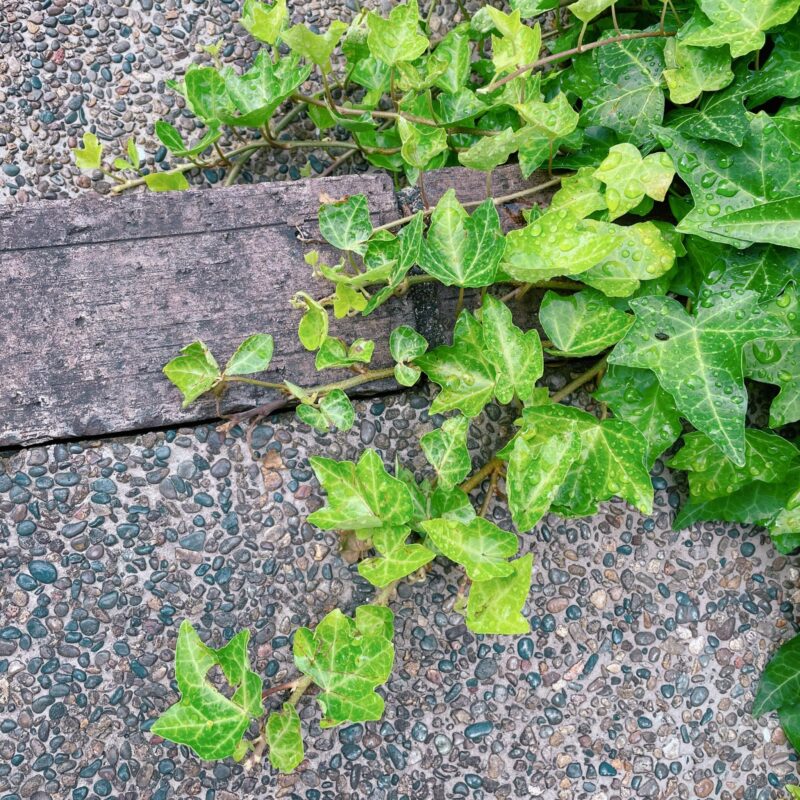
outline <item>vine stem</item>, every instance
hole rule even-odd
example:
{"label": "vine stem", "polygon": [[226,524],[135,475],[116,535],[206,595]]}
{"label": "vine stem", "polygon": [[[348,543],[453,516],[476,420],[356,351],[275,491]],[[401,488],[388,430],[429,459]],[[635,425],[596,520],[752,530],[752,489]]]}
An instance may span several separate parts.
{"label": "vine stem", "polygon": [[538,60],[522,66],[500,79],[479,90],[479,93],[493,91],[516,78],[533,70],[557,61],[587,52],[600,47],[632,40],[650,38],[656,38],[674,36],[676,32],[659,30],[627,34],[622,34],[587,44],[582,44],[570,49],[538,59]]}
{"label": "vine stem", "polygon": [[460,485],[460,489],[466,493],[470,493],[474,489],[488,476],[500,468],[504,462],[499,457],[495,456],[480,469]]}
{"label": "vine stem", "polygon": [[[492,198],[494,205],[502,205],[537,193],[560,184],[563,176],[557,176],[545,183],[509,194]],[[407,223],[414,219],[417,214],[412,214],[373,228],[377,231],[382,230],[389,230]],[[479,206],[486,198],[479,201],[470,201],[462,204],[465,208]],[[434,208],[428,208],[422,211],[423,216],[427,216],[433,213]]]}
{"label": "vine stem", "polygon": [[[374,381],[390,377],[394,374],[394,367],[388,367],[382,369],[365,371],[348,379],[306,388],[304,390],[308,396],[316,396],[320,394],[326,394],[338,389],[344,390]],[[285,385],[241,376],[232,376],[225,378],[225,383],[243,383],[269,389],[279,390],[289,395],[287,403],[292,394]]]}
{"label": "vine stem", "polygon": [[564,386],[563,388],[552,395],[551,399],[553,403],[558,403],[577,389],[589,382],[592,378],[601,373],[605,368],[608,356],[605,356],[589,369]]}

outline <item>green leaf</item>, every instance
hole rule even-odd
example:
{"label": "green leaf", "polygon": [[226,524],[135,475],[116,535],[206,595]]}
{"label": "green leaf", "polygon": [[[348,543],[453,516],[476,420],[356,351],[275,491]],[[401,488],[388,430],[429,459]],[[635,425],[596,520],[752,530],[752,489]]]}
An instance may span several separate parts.
{"label": "green leaf", "polygon": [[800,751],[800,704],[782,706],[779,712],[779,719],[783,730],[788,740],[796,751]]}
{"label": "green leaf", "polygon": [[677,109],[668,114],[666,122],[672,129],[682,135],[704,140],[712,139],[730,143],[738,147],[742,144],[749,131],[749,116],[743,104],[744,93],[738,82],[727,90],[706,95],[696,108]]}
{"label": "green leaf", "polygon": [[632,425],[621,420],[611,419],[601,420],[577,408],[555,404],[544,404],[524,409],[522,435],[533,445],[542,445],[554,438],[562,440],[574,429],[581,441],[581,453],[572,465],[553,503],[553,511],[566,516],[586,516],[596,513],[598,503],[617,495],[647,514],[652,513],[653,489],[645,462],[646,443],[641,433]]}
{"label": "green leaf", "polygon": [[707,500],[727,495],[755,481],[777,483],[783,480],[790,467],[800,459],[800,451],[791,443],[772,432],[748,428],[745,433],[745,459],[743,465],[737,465],[727,457],[721,456],[714,442],[707,435],[697,432],[684,435],[684,445],[668,463],[672,468],[687,470],[691,495],[694,500]]}
{"label": "green leaf", "polygon": [[611,297],[628,297],[641,288],[642,281],[653,281],[668,272],[675,262],[676,252],[668,234],[675,231],[668,223],[647,221],[628,226],[617,226],[593,220],[586,220],[585,225],[598,231],[616,235],[617,246],[594,266],[580,273],[579,280]]}
{"label": "green leaf", "polygon": [[788,705],[795,705],[800,703],[800,636],[796,636],[781,646],[768,663],[762,674],[752,709],[752,716],[757,717],[774,710],[780,709]]}
{"label": "green leaf", "polygon": [[391,357],[398,362],[406,362],[422,355],[428,348],[428,344],[424,337],[412,328],[405,325],[401,325],[391,331],[389,342]]}
{"label": "green leaf", "polygon": [[715,0],[698,0],[698,5],[709,21],[709,25],[694,30],[684,40],[684,44],[702,47],[716,47],[729,45],[732,57],[736,58],[762,48],[765,43],[765,31],[787,22],[796,14],[800,5],[800,0]]}
{"label": "green leaf", "polygon": [[[263,710],[261,678],[251,670],[247,652],[250,631],[243,631],[217,651],[203,644],[189,620],[184,620],[180,627],[175,658],[175,676],[182,699],[158,718],[151,728],[152,732],[171,741],[189,746],[203,759],[212,760],[231,756],[240,750],[241,739],[252,717],[260,716]],[[207,673],[214,665],[219,665],[231,686],[239,685],[230,701],[206,680]]]}
{"label": "green leaf", "polygon": [[559,0],[511,0],[510,4],[512,9],[520,11],[522,18],[529,18],[559,7]]}
{"label": "green leaf", "polygon": [[680,416],[671,395],[662,388],[654,374],[648,370],[609,364],[598,389],[594,394],[595,399],[608,405],[616,417],[633,425],[644,437],[647,443],[645,462],[646,466],[652,466],[658,456],[677,440],[682,431]]}
{"label": "green leaf", "polygon": [[239,23],[255,38],[270,45],[275,45],[288,19],[286,0],[278,0],[271,6],[256,0],[245,0]]}
{"label": "green leaf", "polygon": [[222,105],[218,111],[218,119],[231,126],[260,127],[266,124],[276,110],[306,79],[310,73],[312,66],[300,67],[298,55],[293,53],[274,64],[265,50],[261,50],[251,68],[241,76],[229,68],[224,71],[224,89],[227,94],[228,106]]}
{"label": "green leaf", "polygon": [[745,351],[745,375],[751,379],[780,386],[780,391],[771,403],[769,423],[771,427],[777,427],[800,420],[800,303],[795,285],[787,288],[783,295],[770,302],[767,308],[772,317],[783,321],[787,332],[780,337],[752,342]]}
{"label": "green leaf", "polygon": [[507,161],[510,155],[518,149],[517,136],[510,126],[494,136],[485,136],[481,138],[467,150],[458,154],[459,162],[464,166],[472,169],[490,172]]}
{"label": "green leaf", "polygon": [[118,170],[122,170],[129,169],[134,170],[135,168],[127,159],[115,158],[113,162],[113,167]]}
{"label": "green leaf", "polygon": [[655,153],[642,158],[641,153],[634,145],[627,143],[614,145],[593,175],[606,185],[605,198],[609,211],[609,218],[613,220],[634,208],[647,196],[655,200],[663,201],[675,174],[675,169],[669,156],[665,153]]}
{"label": "green leaf", "polygon": [[421,447],[426,457],[437,473],[439,484],[446,488],[450,488],[464,480],[471,470],[471,460],[467,447],[467,433],[469,426],[469,418],[462,416],[458,416],[445,420],[441,427],[423,435],[420,440]]}
{"label": "green leaf", "polygon": [[445,93],[454,94],[459,93],[467,82],[470,75],[471,54],[469,37],[463,29],[457,27],[447,33],[434,50],[434,55],[446,64],[446,70],[436,78],[435,85]]}
{"label": "green leaf", "polygon": [[394,650],[391,639],[393,632],[393,613],[385,608],[366,605],[356,608],[355,620],[344,616],[338,609],[332,611],[321,620],[314,632],[304,627],[299,628],[295,635],[293,648],[295,664],[302,673],[308,675],[321,690],[318,700],[324,714],[321,727],[328,727],[345,722],[358,722],[381,719],[385,702],[374,690],[389,678],[394,660]]}
{"label": "green leaf", "polygon": [[507,233],[505,250],[501,267],[502,271],[515,280],[535,283],[566,274],[577,275],[593,267],[613,251],[618,244],[618,233],[612,226],[600,224],[593,220],[581,220],[567,208],[557,208],[546,212],[523,228]]}
{"label": "green leaf", "polygon": [[[472,90],[463,87],[454,93],[440,92],[433,101],[434,116],[437,122],[444,125],[451,125],[468,122],[474,117],[486,111],[487,107]],[[498,137],[485,137],[479,141]]]}
{"label": "green leaf", "polygon": [[499,300],[486,293],[483,302],[481,316],[481,322],[486,350],[486,358],[495,368],[495,394],[499,402],[503,404],[509,403],[516,396],[524,403],[531,401],[536,381],[543,375],[543,353],[538,333],[534,330],[523,332],[513,324],[511,311]]}
{"label": "green leaf", "polygon": [[567,136],[577,128],[580,115],[573,109],[564,93],[560,92],[547,103],[536,99],[514,105],[520,115],[530,127],[542,134],[549,140],[553,141]]}
{"label": "green leaf", "polygon": [[532,27],[521,22],[521,16],[519,10],[508,14],[487,4],[484,8],[490,17],[495,29],[501,34],[500,38],[492,34],[492,59],[495,69],[495,77],[537,60],[541,49],[541,29],[538,23]]}
{"label": "green leaf", "polygon": [[651,126],[660,124],[664,115],[665,99],[662,87],[663,57],[663,42],[651,38],[630,40],[606,45],[595,51],[600,83],[584,100],[581,114],[583,125],[600,125],[616,131],[627,141],[637,145],[649,143],[653,137]]}
{"label": "green leaf", "polygon": [[82,140],[82,147],[72,149],[76,165],[81,169],[96,169],[100,168],[102,161],[103,146],[94,133],[86,131],[83,135]]}
{"label": "green leaf", "polygon": [[208,124],[218,123],[230,117],[236,109],[226,87],[226,82],[222,75],[213,67],[195,67],[188,69],[185,78],[185,95],[189,106],[193,113]]}
{"label": "green leaf", "polygon": [[401,155],[408,164],[423,171],[436,156],[448,150],[446,131],[442,128],[413,123],[401,117],[396,123],[401,140]]}
{"label": "green leaf", "polygon": [[317,350],[327,339],[329,320],[327,312],[322,305],[303,293],[299,297],[297,302],[306,306],[306,310],[298,325],[298,337],[305,348],[310,351]]}
{"label": "green leaf", "polygon": [[137,146],[134,138],[130,137],[127,143],[127,153],[131,166],[135,169],[137,169],[141,160]]}
{"label": "green leaf", "polygon": [[800,201],[797,185],[800,174],[800,122],[781,118],[771,118],[762,113],[752,118],[749,131],[741,147],[719,142],[689,139],[669,129],[657,128],[657,133],[662,144],[672,157],[680,176],[690,188],[696,206],[679,223],[678,230],[742,247],[749,242],[770,242],[781,245],[800,246],[800,226],[796,225],[797,216],[795,207]]}
{"label": "green leaf", "polygon": [[601,13],[615,4],[616,0],[579,0],[568,6],[569,10],[580,20],[585,23],[589,22]]}
{"label": "green leaf", "polygon": [[332,337],[327,337],[320,346],[315,359],[315,366],[318,371],[327,368],[343,368],[362,363],[368,364],[371,360],[374,350],[374,340],[356,339],[349,347],[340,339]]}
{"label": "green leaf", "polygon": [[352,312],[364,311],[367,305],[367,300],[362,293],[357,291],[347,284],[342,283],[338,283],[335,290],[333,303],[334,315],[337,319],[343,318]]}
{"label": "green leaf", "polygon": [[334,20],[324,34],[315,34],[304,25],[296,25],[281,34],[281,38],[294,52],[319,66],[324,73],[328,73],[331,69],[330,58],[333,51],[347,28],[347,24],[339,20]]}
{"label": "green leaf", "polygon": [[201,153],[221,137],[222,131],[216,126],[210,127],[199,141],[191,147],[187,147],[179,130],[166,121],[158,120],[155,124],[155,133],[163,145],[168,148],[175,157],[195,156]]}
{"label": "green leaf", "polygon": [[513,635],[528,633],[531,629],[528,621],[521,613],[530,591],[533,555],[529,553],[510,563],[514,571],[511,575],[486,581],[473,583],[470,588],[467,605],[466,622],[469,629],[475,633]]}
{"label": "green leaf", "polygon": [[148,189],[155,192],[176,191],[185,190],[189,188],[189,184],[186,178],[182,172],[159,172],[149,174],[144,176],[144,180]]}
{"label": "green leaf", "polygon": [[358,565],[359,574],[375,586],[384,587],[395,581],[410,575],[435,558],[435,553],[420,543],[407,544],[407,539],[410,533],[410,526],[386,526],[381,528],[370,530],[369,534],[372,544],[381,555],[363,560]]}
{"label": "green leaf", "polygon": [[518,548],[517,536],[510,532],[502,530],[492,523],[480,517],[476,517],[467,524],[451,519],[434,519],[424,522],[420,525],[433,545],[448,558],[464,567],[469,578],[476,582],[509,576],[514,573],[514,567],[506,560],[515,555]]}
{"label": "green leaf", "polygon": [[179,389],[183,396],[182,408],[186,407],[197,398],[214,387],[222,377],[218,364],[203,341],[196,341],[180,349],[181,354],[169,362],[163,369],[164,375]]}
{"label": "green leaf", "polygon": [[297,415],[301,420],[323,433],[327,433],[330,428],[346,431],[352,427],[355,419],[355,413],[351,403],[345,392],[340,389],[333,389],[320,400],[318,409],[306,403],[299,405],[296,410]]}
{"label": "green leaf", "polygon": [[507,455],[508,461],[506,484],[509,506],[514,523],[520,531],[531,530],[551,506],[566,479],[570,469],[581,453],[580,439],[573,428],[564,428],[561,436],[548,439],[541,442],[528,442],[523,435],[515,435],[510,451]]}
{"label": "green leaf", "polygon": [[309,515],[308,522],[324,530],[360,530],[388,525],[392,526],[403,525],[410,521],[413,512],[411,497],[405,484],[387,473],[378,454],[370,449],[363,451],[357,465],[347,461],[338,462],[324,457],[311,457],[310,463],[322,487],[328,494],[328,506]]}
{"label": "green leaf", "polygon": [[413,61],[424,53],[428,47],[428,40],[419,30],[419,12],[417,0],[411,0],[407,3],[393,7],[386,19],[372,12],[368,14],[367,20],[368,36],[367,41],[371,54],[381,61],[391,66],[403,61]]}
{"label": "green leaf", "polygon": [[733,80],[734,75],[730,67],[731,62],[729,54],[724,48],[703,48],[687,46],[673,37],[666,42],[664,53],[666,67],[663,76],[669,88],[671,102],[678,104],[692,103],[705,91],[714,91],[724,88]]}
{"label": "green leaf", "polygon": [[495,388],[495,372],[488,360],[481,326],[469,312],[464,310],[457,320],[453,335],[453,345],[437,347],[415,359],[415,365],[422,369],[430,379],[439,385],[442,390],[431,404],[431,413],[438,413],[458,409],[468,417],[475,417],[491,399]]}
{"label": "green leaf", "polygon": [[323,433],[329,432],[330,426],[329,422],[320,410],[308,403],[302,403],[296,407],[296,415],[300,421]]}
{"label": "green leaf", "polygon": [[487,200],[480,204],[470,217],[457,199],[453,189],[449,189],[438,202],[433,212],[426,240],[419,257],[419,264],[423,270],[445,284],[463,287],[480,287],[492,284],[496,277],[498,264],[503,255],[504,243],[497,211],[492,201]]}
{"label": "green leaf", "polygon": [[610,347],[622,338],[633,323],[632,317],[616,308],[600,293],[591,288],[563,297],[549,290],[545,295],[540,306],[540,323],[555,349],[561,354],[573,357],[583,357],[597,354]]}
{"label": "green leaf", "polygon": [[363,195],[353,195],[342,200],[322,205],[319,212],[319,223],[320,231],[325,240],[338,249],[345,251],[352,251],[363,255],[366,250],[366,243],[374,231],[369,213],[367,198]]}
{"label": "green leaf", "polygon": [[281,712],[274,711],[269,715],[265,727],[265,737],[269,753],[269,759],[273,768],[285,773],[291,772],[304,760],[304,750],[301,732],[300,720],[295,707],[289,703],[284,703]]}
{"label": "green leaf", "polygon": [[594,175],[595,169],[591,167],[581,167],[576,174],[562,178],[559,190],[554,194],[549,207],[550,210],[564,209],[577,218],[581,219],[596,211],[607,209],[605,197],[601,191],[603,185]]}
{"label": "green leaf", "polygon": [[773,47],[767,60],[756,72],[751,74],[741,90],[747,94],[749,107],[759,106],[776,97],[787,98],[800,98],[800,60],[796,57],[800,49],[800,23],[796,17],[792,24],[772,35]]}
{"label": "green leaf", "polygon": [[690,316],[678,302],[668,297],[643,297],[629,302],[636,317],[634,325],[609,357],[610,363],[649,369],[654,372],[663,388],[672,395],[681,414],[699,430],[711,437],[724,454],[740,466],[744,463],[746,393],[743,380],[742,363],[743,348],[750,341],[779,334],[783,326],[758,309],[754,293],[744,292],[729,298],[717,297],[698,307],[696,315]]}
{"label": "green leaf", "polygon": [[272,357],[274,344],[272,335],[266,334],[254,334],[243,341],[228,362],[225,368],[225,375],[246,375],[261,372],[267,369]]}

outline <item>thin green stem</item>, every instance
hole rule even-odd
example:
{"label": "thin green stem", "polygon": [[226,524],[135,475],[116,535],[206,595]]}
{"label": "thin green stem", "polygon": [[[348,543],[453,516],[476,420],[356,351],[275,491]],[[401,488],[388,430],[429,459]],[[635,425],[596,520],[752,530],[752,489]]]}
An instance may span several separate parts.
{"label": "thin green stem", "polygon": [[288,391],[286,387],[282,384],[264,381],[262,380],[240,376],[230,376],[223,379],[224,383],[241,383],[256,386],[263,388],[272,389],[284,392]]}

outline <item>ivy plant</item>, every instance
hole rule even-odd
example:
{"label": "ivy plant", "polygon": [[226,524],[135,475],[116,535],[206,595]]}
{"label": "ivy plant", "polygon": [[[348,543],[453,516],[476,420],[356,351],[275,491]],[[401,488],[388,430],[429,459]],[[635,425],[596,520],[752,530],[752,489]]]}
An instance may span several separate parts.
{"label": "ivy plant", "polygon": [[[103,146],[90,130],[75,155],[79,167],[109,174],[115,194],[141,185],[155,191],[187,188],[186,172],[221,167],[232,184],[258,150],[328,149],[337,155],[323,175],[356,154],[420,190],[422,211],[376,228],[365,197],[328,198],[319,211],[320,234],[341,256],[329,265],[314,250],[305,256],[310,272],[331,282],[327,296],[297,293],[298,336],[319,369],[345,370],[345,377],[311,386],[263,380],[274,350],[269,333],[249,335],[222,368],[204,342],[190,342],[163,370],[189,403],[241,381],[264,388],[270,410],[294,403],[300,421],[321,432],[350,429],[356,418],[347,390],[389,377],[408,387],[425,377],[438,387],[430,408],[437,425],[419,441],[430,467],[421,480],[404,464],[385,465],[381,452],[366,449],[354,463],[317,455],[309,460],[328,502],[307,521],[358,543],[360,575],[378,589],[372,602],[347,615],[339,609],[293,635],[296,678],[263,694],[290,693],[264,715],[261,680],[247,661],[247,631],[215,651],[185,621],[179,630],[175,678],[181,698],[152,725],[153,733],[190,747],[202,758],[245,758],[254,765],[266,751],[273,767],[288,772],[304,759],[298,702],[315,685],[323,726],[379,719],[393,660],[391,599],[400,580],[419,580],[439,563],[451,562],[463,575],[455,607],[475,634],[516,635],[530,630],[524,610],[535,562],[519,541],[546,514],[586,517],[614,497],[647,514],[654,508],[651,469],[658,458],[687,475],[689,497],[674,520],[676,528],[713,520],[762,525],[783,554],[800,547],[800,455],[792,426],[800,420],[800,72],[800,0],[648,0],[634,5],[607,0],[577,0],[561,11],[557,0],[512,0],[510,14],[487,5],[434,41],[415,0],[394,7],[386,18],[370,11],[322,32],[288,24],[287,4],[245,0],[241,24],[263,47],[243,71],[221,64],[217,50],[170,84],[199,122],[200,138],[189,143],[167,120],[156,124],[156,136],[172,155],[155,172],[144,166],[135,141],[108,165]],[[375,342],[336,337],[336,319],[366,315],[424,281],[458,288],[459,302],[449,343],[432,345],[407,325],[390,332],[391,365],[371,367]],[[791,743],[800,748],[800,638],[783,645],[765,670],[752,713],[776,711]],[[499,451],[473,466],[468,445],[471,426],[490,402],[513,407],[517,429]],[[457,163],[485,174],[487,199],[464,206],[451,189],[431,205],[425,190],[425,172]],[[509,196],[492,196],[492,171],[504,163],[516,163],[523,177],[547,169],[547,180]],[[292,141],[284,132],[301,113],[312,119],[320,136]],[[497,208],[512,200],[524,205],[520,225],[504,234]],[[485,517],[493,499],[506,498],[514,531],[499,526]],[[554,391],[545,371],[558,361],[576,376]],[[549,208],[528,204],[527,199],[555,187]],[[560,25],[544,32],[538,15],[555,10]],[[579,409],[574,393],[593,384],[592,400]],[[220,666],[227,688],[208,681],[213,666]],[[470,494],[479,487],[484,495],[479,508]],[[766,397],[769,419],[756,412]]]}

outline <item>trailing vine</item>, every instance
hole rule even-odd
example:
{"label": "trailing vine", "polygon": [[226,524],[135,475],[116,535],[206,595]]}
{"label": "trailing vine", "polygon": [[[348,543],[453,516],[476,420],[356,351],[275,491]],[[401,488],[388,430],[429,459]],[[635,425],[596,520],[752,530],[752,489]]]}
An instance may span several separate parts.
{"label": "trailing vine", "polygon": [[[789,427],[800,419],[800,85],[798,0],[648,0],[634,9],[610,0],[579,0],[569,6],[573,22],[562,26],[559,0],[512,0],[512,14],[487,6],[434,43],[414,0],[382,17],[368,11],[321,34],[288,22],[285,0],[270,6],[246,0],[241,24],[265,46],[242,75],[219,62],[217,47],[208,47],[214,66],[194,66],[173,86],[206,128],[200,141],[188,144],[169,122],[157,122],[156,135],[176,160],[155,173],[143,169],[135,142],[108,166],[97,138],[87,131],[77,164],[107,172],[117,193],[143,185],[155,191],[187,188],[186,171],[223,166],[232,184],[258,149],[326,149],[338,154],[326,173],[356,153],[421,189],[423,211],[374,228],[365,196],[325,200],[318,215],[321,236],[342,254],[338,263],[326,264],[315,250],[305,256],[311,272],[331,282],[329,295],[296,294],[300,340],[320,369],[350,369],[352,377],[308,387],[253,378],[270,366],[274,340],[264,332],[247,337],[223,368],[202,341],[189,344],[163,369],[188,403],[241,381],[264,388],[267,403],[252,413],[269,413],[292,402],[301,421],[322,432],[350,429],[356,417],[347,390],[388,377],[411,387],[424,376],[439,387],[430,412],[448,416],[419,442],[432,470],[421,483],[399,462],[389,471],[377,451],[366,449],[356,463],[315,456],[310,462],[328,501],[308,522],[356,538],[371,555],[359,563],[358,572],[378,589],[374,600],[348,617],[338,609],[293,636],[296,679],[266,689],[248,662],[246,630],[215,651],[184,620],[178,636],[175,677],[181,697],[150,729],[208,759],[232,756],[255,768],[266,750],[274,768],[289,772],[304,759],[298,703],[315,687],[324,726],[381,718],[384,700],[377,691],[393,669],[393,616],[388,607],[400,580],[420,580],[438,557],[461,566],[465,586],[457,607],[475,633],[515,635],[530,630],[522,610],[530,588],[533,555],[519,555],[519,537],[484,518],[493,495],[501,489],[518,532],[529,531],[548,511],[568,517],[594,515],[600,504],[616,496],[647,514],[654,507],[650,469],[658,458],[688,475],[689,498],[674,521],[677,528],[708,520],[765,525],[778,551],[788,553],[800,546],[800,454]],[[391,332],[392,368],[372,369],[373,341],[333,336],[331,319],[367,314],[427,280],[460,289],[452,343],[431,348],[420,333],[404,325]],[[777,710],[788,739],[800,750],[800,637],[784,644],[765,671],[752,713]],[[517,432],[472,475],[466,441],[471,422],[493,401],[518,410]],[[464,207],[451,189],[430,207],[425,191],[425,171],[458,163],[486,174],[487,199]],[[506,197],[492,197],[492,171],[514,160],[525,177],[544,167],[550,180]],[[527,207],[524,226],[503,234],[497,207],[557,187],[548,208]],[[539,383],[549,360],[585,360],[580,374],[553,394]],[[517,327],[509,306],[536,289],[537,326]],[[325,138],[297,141],[283,138],[287,126],[305,112]],[[768,423],[763,426],[748,393],[756,383],[773,386]],[[596,414],[562,402],[593,383]],[[555,8],[560,28],[550,34],[526,20]],[[225,695],[206,680],[216,664],[232,689]],[[322,89],[310,95],[302,87],[316,69]],[[280,694],[286,701],[265,715],[264,702]],[[469,495],[484,485],[483,505],[476,510]],[[245,737],[253,719],[261,720],[256,738]],[[225,150],[229,132],[242,141]]]}

